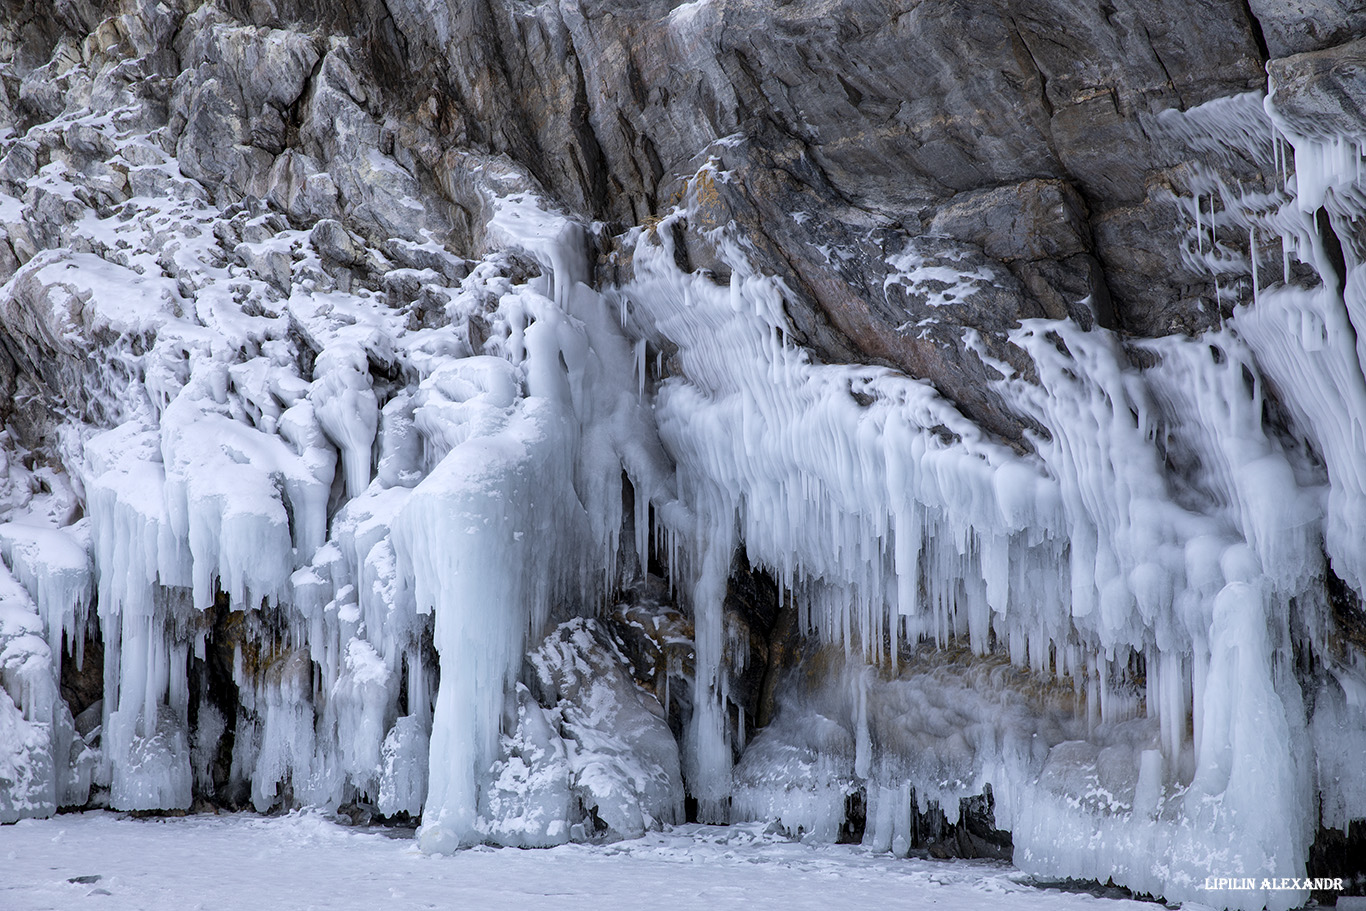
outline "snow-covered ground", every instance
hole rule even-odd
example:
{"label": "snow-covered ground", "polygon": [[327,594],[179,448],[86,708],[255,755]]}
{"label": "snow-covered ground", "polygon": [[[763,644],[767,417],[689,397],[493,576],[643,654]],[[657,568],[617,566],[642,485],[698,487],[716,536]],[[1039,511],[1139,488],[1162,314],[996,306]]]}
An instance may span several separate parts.
{"label": "snow-covered ground", "polygon": [[527,911],[533,908],[580,909],[726,909],[932,908],[940,909],[1152,911],[1155,905],[1035,888],[1015,868],[992,862],[900,860],[856,846],[808,846],[763,835],[761,826],[681,826],[634,841],[604,846],[568,845],[546,850],[476,848],[451,855],[423,855],[412,840],[381,831],[344,828],[313,812],[270,818],[245,815],[136,819],[104,811],[0,826],[0,907],[8,911],[97,908],[105,911],[311,909],[342,911],[391,907]]}

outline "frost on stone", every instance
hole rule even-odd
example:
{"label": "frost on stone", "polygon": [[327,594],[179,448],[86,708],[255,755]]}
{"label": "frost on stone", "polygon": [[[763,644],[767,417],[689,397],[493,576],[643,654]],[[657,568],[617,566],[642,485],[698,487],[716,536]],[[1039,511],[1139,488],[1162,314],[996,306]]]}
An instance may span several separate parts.
{"label": "frost on stone", "polygon": [[536,694],[522,683],[516,689],[516,722],[502,742],[491,785],[485,793],[482,813],[488,838],[502,844],[541,847],[573,840],[620,841],[682,820],[683,791],[677,744],[657,700],[630,677],[627,663],[602,627],[593,620],[577,619],[559,625],[528,655]]}
{"label": "frost on stone", "polygon": [[542,697],[556,717],[566,745],[574,795],[590,821],[590,833],[611,839],[639,837],[648,829],[681,821],[683,796],[677,745],[657,698],[641,689],[629,675],[625,659],[593,620],[574,620],[557,627],[529,657]]}

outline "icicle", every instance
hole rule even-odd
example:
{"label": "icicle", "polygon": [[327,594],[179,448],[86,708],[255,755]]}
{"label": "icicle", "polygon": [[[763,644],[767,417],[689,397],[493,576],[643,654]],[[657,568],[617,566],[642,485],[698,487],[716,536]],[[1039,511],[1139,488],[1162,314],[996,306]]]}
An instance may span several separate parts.
{"label": "icicle", "polygon": [[1250,254],[1253,284],[1253,300],[1256,301],[1260,294],[1260,287],[1258,267],[1258,239],[1255,225],[1249,228],[1250,242]]}

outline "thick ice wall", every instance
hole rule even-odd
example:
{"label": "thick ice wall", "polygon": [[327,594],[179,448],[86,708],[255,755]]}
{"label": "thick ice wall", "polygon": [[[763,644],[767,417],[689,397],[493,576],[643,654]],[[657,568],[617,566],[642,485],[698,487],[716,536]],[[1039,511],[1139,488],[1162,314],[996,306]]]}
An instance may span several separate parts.
{"label": "thick ice wall", "polygon": [[[1230,863],[1246,870],[1251,863],[1266,869],[1297,869],[1307,854],[1312,815],[1309,811],[1311,782],[1296,744],[1304,737],[1302,708],[1297,719],[1286,695],[1293,683],[1265,670],[1274,657],[1267,633],[1265,594],[1256,583],[1233,582],[1220,592],[1214,607],[1213,650],[1204,687],[1203,718],[1197,731],[1200,746],[1198,766],[1188,788],[1164,792],[1156,802],[1140,800],[1149,756],[1146,752],[1131,814],[1094,814],[1090,829],[1077,826],[1067,808],[1070,798],[1041,789],[1026,795],[1017,828],[1016,862],[1027,869],[1046,869],[1064,876],[1111,865],[1138,889],[1160,889],[1165,895],[1194,896],[1202,891],[1208,871]],[[1304,900],[1301,895],[1256,890],[1249,896],[1225,892],[1217,900],[1250,907],[1289,908]],[[1161,871],[1149,859],[1165,857],[1169,866]],[[1210,832],[1232,834],[1211,838]]]}
{"label": "thick ice wall", "polygon": [[[476,787],[494,758],[503,693],[517,673],[524,636],[544,623],[552,599],[570,593],[564,580],[574,575],[562,561],[575,547],[565,539],[585,517],[572,486],[578,431],[564,353],[574,340],[547,299],[533,292],[503,300],[510,324],[512,362],[492,357],[467,358],[439,366],[422,382],[412,417],[432,472],[417,488],[395,524],[395,548],[422,611],[436,610],[437,639],[443,670],[433,734],[432,759],[450,755],[456,781],[432,778],[433,797],[450,788],[453,796],[440,805],[451,819],[445,830],[432,827],[434,842],[470,836],[477,808]],[[483,679],[503,682],[481,694],[473,663],[447,654],[466,633],[481,631],[479,664],[488,663]],[[447,527],[475,545],[466,556],[440,554]],[[481,630],[478,603],[486,590],[500,593],[490,628]],[[472,739],[476,753],[445,753],[440,738]],[[453,701],[482,704],[458,709],[469,717],[451,718]],[[452,682],[448,691],[446,668],[467,665]],[[541,571],[533,576],[527,560],[541,561]]]}
{"label": "thick ice wall", "polygon": [[[943,637],[953,629],[951,592],[936,589],[935,560],[957,566],[984,560],[1008,573],[987,583],[1002,614],[1008,612],[1008,574],[1019,562],[1000,558],[1048,545],[1062,523],[1056,492],[1040,472],[989,441],[923,384],[879,369],[813,365],[801,351],[781,345],[764,316],[777,290],[738,270],[729,291],[676,272],[665,250],[644,242],[635,251],[637,282],[627,289],[639,311],[650,315],[650,330],[678,345],[681,375],[664,383],[656,406],[662,436],[677,461],[686,496],[712,506],[733,517],[752,560],[771,567],[789,588],[809,577],[848,587],[855,602],[847,615],[816,615],[813,620],[830,632],[849,632],[871,658],[883,631],[898,621]],[[942,521],[949,533],[941,546],[924,534]],[[975,645],[985,649],[988,626],[973,623]],[[952,443],[926,430],[944,427]]]}
{"label": "thick ice wall", "polygon": [[[1265,384],[1279,410],[1280,442],[1304,494],[1297,508],[1285,508],[1291,500],[1260,499],[1255,490],[1240,491],[1237,498],[1246,525],[1305,524],[1280,535],[1250,527],[1247,537],[1260,558],[1267,579],[1281,591],[1294,590],[1286,576],[1302,572],[1312,585],[1292,603],[1296,649],[1309,648],[1318,666],[1301,676],[1306,706],[1312,706],[1310,731],[1321,732],[1336,723],[1342,743],[1353,743],[1357,724],[1351,712],[1342,713],[1339,694],[1361,690],[1359,661],[1338,623],[1355,623],[1354,615],[1328,608],[1320,588],[1329,572],[1348,585],[1347,602],[1360,602],[1361,550],[1356,532],[1362,507],[1361,483],[1363,350],[1358,330],[1364,311],[1359,242],[1347,228],[1362,211],[1360,126],[1336,106],[1356,92],[1340,62],[1360,50],[1352,44],[1272,63],[1269,94],[1252,117],[1222,118],[1226,146],[1262,162],[1275,158],[1280,185],[1267,194],[1224,185],[1205,185],[1212,217],[1216,198],[1224,205],[1217,221],[1210,219],[1201,233],[1247,231],[1248,252],[1234,249],[1227,281],[1241,281],[1247,292],[1234,312],[1230,331],[1245,343],[1256,361],[1248,380]],[[1340,745],[1324,749],[1316,733],[1312,763],[1319,766],[1316,786],[1325,820],[1366,813],[1353,776],[1329,781],[1322,769],[1334,766]],[[1248,478],[1266,469],[1266,459],[1254,459],[1239,474]],[[1248,440],[1239,444],[1255,457],[1260,441]],[[1277,621],[1283,613],[1274,595],[1272,615]],[[1277,555],[1268,552],[1268,539],[1283,550]],[[1289,661],[1277,661],[1280,675]]]}

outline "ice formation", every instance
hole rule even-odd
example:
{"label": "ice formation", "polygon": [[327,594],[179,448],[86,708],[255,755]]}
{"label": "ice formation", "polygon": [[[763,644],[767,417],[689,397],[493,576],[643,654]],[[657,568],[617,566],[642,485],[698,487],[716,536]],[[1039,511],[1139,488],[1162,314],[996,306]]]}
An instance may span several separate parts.
{"label": "ice formation", "polygon": [[[597,228],[561,211],[507,160],[461,160],[482,207],[482,259],[467,263],[443,248],[402,155],[379,151],[379,128],[353,101],[343,52],[296,48],[283,33],[227,36],[204,15],[202,41],[256,41],[252,53],[304,55],[364,153],[298,180],[278,161],[262,201],[215,201],[208,175],[185,175],[148,125],[74,105],[42,129],[51,162],[6,182],[0,213],[10,237],[25,237],[42,205],[62,207],[59,242],[26,260],[0,290],[7,325],[57,327],[27,337],[99,405],[60,416],[61,472],[24,466],[22,446],[5,437],[10,486],[61,474],[0,526],[0,822],[86,803],[93,784],[120,810],[186,809],[202,794],[255,806],[367,807],[422,818],[422,848],[441,852],[478,841],[540,847],[595,837],[629,837],[684,817],[686,793],[706,822],[761,818],[816,840],[835,840],[855,792],[867,799],[866,845],[906,853],[914,807],[956,819],[963,802],[989,793],[996,828],[1012,833],[1016,864],[1045,876],[1100,877],[1167,898],[1286,909],[1305,892],[1206,893],[1209,870],[1301,876],[1318,804],[1329,827],[1365,817],[1366,687],[1358,653],[1327,639],[1329,573],[1357,594],[1366,586],[1366,344],[1349,330],[1366,319],[1366,264],[1329,264],[1314,214],[1360,215],[1360,149],[1351,138],[1292,135],[1258,93],[1165,118],[1166,128],[1197,148],[1237,148],[1263,163],[1290,145],[1286,187],[1261,198],[1213,185],[1192,202],[1192,262],[1255,290],[1218,331],[1132,343],[1067,321],[1024,321],[1009,339],[1033,364],[1030,377],[984,355],[1002,397],[1039,428],[1026,452],[994,440],[924,382],[884,368],[820,363],[789,341],[781,282],[755,268],[737,225],[711,232],[730,278],[681,272],[673,246],[706,181],[727,179],[712,160],[666,217],[625,237],[632,277],[616,288],[593,285],[589,248]],[[777,719],[755,733],[730,688],[744,658],[725,606],[735,553],[770,576],[823,651],[821,681],[780,693]],[[656,568],[691,621],[687,668],[662,646],[646,674],[599,617]],[[945,302],[993,280],[990,272],[927,267],[911,244],[888,253],[893,285],[938,287]],[[79,724],[59,693],[63,662],[81,663],[88,639],[103,644],[103,702]],[[322,213],[340,185],[366,205],[362,185],[391,187],[412,220],[376,217],[365,235]],[[1263,259],[1261,237],[1323,276],[1307,288]],[[127,188],[97,208],[84,200],[116,171]],[[1250,259],[1219,245],[1235,227],[1251,236]],[[1322,664],[1297,677],[1295,649],[1308,647]],[[1268,421],[1268,388],[1289,413],[1288,425]],[[6,136],[0,150],[16,162],[29,139]],[[143,104],[103,75],[120,105]]]}

